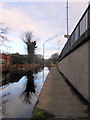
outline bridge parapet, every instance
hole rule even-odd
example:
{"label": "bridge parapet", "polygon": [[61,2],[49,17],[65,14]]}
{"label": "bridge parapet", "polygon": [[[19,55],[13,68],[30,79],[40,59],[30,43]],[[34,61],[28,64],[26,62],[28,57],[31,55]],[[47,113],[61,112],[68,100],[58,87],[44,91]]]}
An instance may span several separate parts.
{"label": "bridge parapet", "polygon": [[65,45],[61,52],[60,57],[59,61],[60,60],[62,59],[71,52],[78,47],[83,43],[86,42],[88,37],[90,37],[90,3],[89,5],[85,12],[81,18],[73,31]]}
{"label": "bridge parapet", "polygon": [[69,38],[62,51],[60,55],[59,62],[58,66],[60,71],[66,76],[69,81],[79,92],[84,98],[90,102],[90,3],[89,5],[79,22],[75,28],[73,32]]}

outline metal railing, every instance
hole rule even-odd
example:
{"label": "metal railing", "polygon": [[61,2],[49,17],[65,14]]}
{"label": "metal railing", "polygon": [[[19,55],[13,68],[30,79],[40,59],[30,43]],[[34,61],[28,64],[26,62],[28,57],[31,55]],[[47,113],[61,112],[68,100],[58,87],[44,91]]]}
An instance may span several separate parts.
{"label": "metal railing", "polygon": [[74,30],[70,36],[64,47],[61,52],[60,57],[60,59],[64,57],[66,53],[68,53],[70,48],[71,48],[76,41],[81,37],[90,26],[90,3],[89,5],[85,12],[76,26]]}

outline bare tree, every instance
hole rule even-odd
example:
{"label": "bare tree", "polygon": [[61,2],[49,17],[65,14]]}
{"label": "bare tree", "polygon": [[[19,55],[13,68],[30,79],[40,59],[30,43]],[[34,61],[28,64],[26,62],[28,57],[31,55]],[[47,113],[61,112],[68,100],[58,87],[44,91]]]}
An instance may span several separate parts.
{"label": "bare tree", "polygon": [[36,41],[34,39],[33,33],[31,32],[26,32],[22,35],[22,39],[24,43],[25,43],[27,47],[28,57],[28,62],[31,63],[33,62],[33,59],[35,52],[36,47],[37,49],[36,45]]}
{"label": "bare tree", "polygon": [[4,42],[9,40],[7,39],[6,35],[8,31],[8,28],[4,26],[6,25],[4,23],[0,23],[0,45],[3,45]]}

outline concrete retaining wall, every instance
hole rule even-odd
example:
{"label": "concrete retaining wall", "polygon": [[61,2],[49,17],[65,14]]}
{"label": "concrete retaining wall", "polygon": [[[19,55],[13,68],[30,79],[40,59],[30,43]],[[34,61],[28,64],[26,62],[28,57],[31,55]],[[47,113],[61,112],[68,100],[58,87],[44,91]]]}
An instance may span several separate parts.
{"label": "concrete retaining wall", "polygon": [[59,66],[59,70],[67,77],[69,81],[83,96],[90,102],[90,39],[89,41],[85,43],[81,46],[72,52],[70,54],[60,61]]}

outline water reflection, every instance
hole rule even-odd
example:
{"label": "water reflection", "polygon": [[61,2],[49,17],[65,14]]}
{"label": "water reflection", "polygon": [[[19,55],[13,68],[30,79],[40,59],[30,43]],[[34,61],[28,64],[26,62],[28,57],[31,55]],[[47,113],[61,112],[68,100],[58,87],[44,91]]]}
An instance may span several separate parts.
{"label": "water reflection", "polygon": [[[21,77],[22,73],[20,73],[20,76],[19,75],[18,73],[14,72],[15,73],[11,75],[7,75],[7,76],[11,76],[11,78],[7,77],[6,79],[7,79],[4,83],[5,84],[0,87],[0,97],[2,97],[2,101],[0,101],[0,109],[2,109],[1,113],[0,115],[4,117],[2,118],[30,118],[31,115],[35,104],[36,104],[37,99],[43,85],[43,83],[48,73],[49,72],[47,68],[44,68],[44,80],[43,77],[43,70],[41,69],[39,69],[39,71],[36,69],[32,71],[31,70],[27,72],[25,72],[23,77],[21,79],[17,78],[19,77]],[[8,80],[8,83],[7,81]]]}
{"label": "water reflection", "polygon": [[18,82],[19,81],[21,77],[25,75],[25,73],[16,71],[12,71],[12,72],[3,73],[2,76],[2,84],[0,84],[1,85],[5,85],[9,83]]}
{"label": "water reflection", "polygon": [[[41,71],[45,68],[43,67],[39,66],[35,68],[32,69],[34,70],[24,71],[11,71],[10,73],[10,71],[3,73],[2,74],[2,82],[0,82],[0,86],[5,85],[9,83],[17,82],[24,76],[28,76],[26,75],[30,72],[28,71],[32,71],[35,75],[36,74],[39,72],[43,72]],[[32,73],[31,72],[31,74],[32,74]],[[29,74],[29,76],[30,76],[30,75]]]}
{"label": "water reflection", "polygon": [[22,94],[23,98],[24,96],[24,101],[29,102],[27,103],[31,103],[31,99],[33,94],[35,94],[35,86],[36,88],[34,81],[33,71],[29,70],[31,71],[28,71],[26,75],[27,79],[27,81],[26,88]]}

